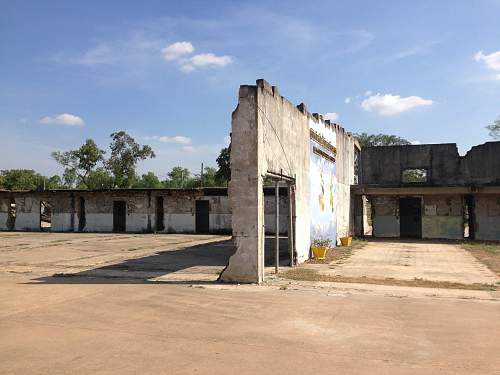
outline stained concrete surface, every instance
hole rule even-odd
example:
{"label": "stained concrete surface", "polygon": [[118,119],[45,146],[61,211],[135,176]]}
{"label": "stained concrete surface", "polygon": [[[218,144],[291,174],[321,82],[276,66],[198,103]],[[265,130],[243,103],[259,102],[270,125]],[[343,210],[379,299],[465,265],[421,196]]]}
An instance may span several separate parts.
{"label": "stained concrete surface", "polygon": [[[493,294],[481,291],[434,291],[423,288],[403,288],[324,283],[325,286],[292,283],[279,286],[231,285],[205,283],[185,284],[181,283],[135,282],[137,274],[114,283],[110,277],[47,278],[53,272],[81,271],[132,261],[134,257],[125,255],[122,250],[145,246],[143,257],[163,252],[172,252],[225,244],[217,238],[195,238],[210,244],[193,245],[192,237],[108,235],[76,235],[64,246],[50,234],[34,234],[30,237],[23,234],[8,240],[2,235],[0,241],[0,373],[17,374],[132,374],[136,373],[189,374],[303,374],[307,373],[324,374],[414,374],[431,373],[454,374],[488,374],[498,372],[500,364],[497,354],[500,350],[500,301]],[[145,267],[156,263],[140,263]],[[20,259],[16,264],[14,252]]]}
{"label": "stained concrete surface", "polygon": [[465,250],[461,248],[459,244],[442,242],[420,241],[390,240],[380,240],[378,241],[369,241],[367,245],[355,251],[348,259],[326,267],[322,265],[314,265],[322,273],[347,277],[390,278],[406,280],[422,279],[432,281],[439,281],[467,284],[479,283],[484,284],[496,284],[500,279],[490,270]]}
{"label": "stained concrete surface", "polygon": [[[25,274],[40,281],[53,283],[70,282],[80,282],[83,277],[87,278],[86,283],[97,277],[104,278],[109,282],[198,281],[216,281],[234,250],[229,236],[205,235],[151,234],[41,233],[10,233],[0,233],[0,266],[4,273],[17,273]],[[52,278],[57,273],[60,277]]]}

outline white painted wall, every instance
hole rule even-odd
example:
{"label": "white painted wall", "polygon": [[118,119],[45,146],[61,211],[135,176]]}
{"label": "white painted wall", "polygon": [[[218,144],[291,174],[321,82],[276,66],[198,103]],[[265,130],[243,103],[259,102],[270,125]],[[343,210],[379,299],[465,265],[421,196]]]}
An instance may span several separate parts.
{"label": "white painted wall", "polygon": [[183,213],[173,214],[165,213],[164,218],[165,228],[165,232],[182,232],[193,233],[195,230],[195,214],[186,213],[182,214]]}
{"label": "white painted wall", "polygon": [[15,231],[40,231],[40,213],[33,213],[17,212],[16,216],[15,227]]}
{"label": "white painted wall", "polygon": [[109,232],[113,231],[113,213],[86,213],[86,224],[83,231],[88,232]]}
{"label": "white painted wall", "polygon": [[8,229],[7,225],[8,217],[8,213],[2,212],[0,212],[0,230],[6,230]]}
{"label": "white painted wall", "polygon": [[72,231],[73,229],[72,225],[71,224],[71,214],[69,213],[55,213],[55,212],[52,214],[51,231],[61,232],[64,231]]}

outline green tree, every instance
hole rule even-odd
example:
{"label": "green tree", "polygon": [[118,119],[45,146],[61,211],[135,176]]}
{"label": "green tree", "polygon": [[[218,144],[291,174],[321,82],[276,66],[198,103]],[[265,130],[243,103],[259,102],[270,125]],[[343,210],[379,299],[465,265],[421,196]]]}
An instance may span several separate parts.
{"label": "green tree", "polygon": [[218,185],[227,185],[227,184],[231,178],[230,159],[230,150],[231,152],[230,146],[225,148],[221,149],[220,153],[216,160],[218,167],[215,177]]}
{"label": "green tree", "polygon": [[205,167],[203,173],[203,178],[199,185],[197,186],[206,187],[213,187],[220,186],[218,182],[217,175],[217,171],[215,168],[211,167]]}
{"label": "green tree", "polygon": [[489,131],[489,135],[494,139],[500,139],[500,118],[496,119],[493,124],[486,127]]}
{"label": "green tree", "polygon": [[154,158],[155,154],[151,147],[147,145],[142,146],[136,142],[134,138],[133,138],[124,131],[119,131],[111,134],[112,141],[110,145],[111,153],[110,157],[106,162],[106,166],[113,176],[114,180],[114,187],[127,188],[132,185],[136,178],[136,174],[135,172],[138,161],[147,159],[148,158]]}
{"label": "green tree", "polygon": [[60,176],[56,175],[54,175],[50,177],[43,177],[45,184],[45,188],[50,190],[53,189],[60,189],[65,187],[62,180]]}
{"label": "green tree", "polygon": [[412,143],[407,140],[396,135],[376,134],[356,133],[352,135],[354,135],[357,139],[361,147],[370,146],[382,146],[403,145],[409,145]]}
{"label": "green tree", "polygon": [[25,169],[11,169],[9,170],[4,170],[0,171],[1,178],[2,184],[2,188],[8,190],[42,190],[44,187],[44,182],[46,178],[33,170]]}
{"label": "green tree", "polygon": [[63,173],[62,180],[63,180],[63,184],[65,188],[74,188],[76,185],[78,181],[78,177],[76,171],[73,169],[66,168]]}
{"label": "green tree", "polygon": [[99,162],[103,162],[105,151],[98,148],[97,145],[93,139],[87,139],[83,145],[79,149],[62,152],[53,152],[51,155],[55,160],[65,168],[64,174],[65,183],[70,183],[70,187],[76,183],[89,189],[88,178],[91,172],[95,169]]}
{"label": "green tree", "polygon": [[136,180],[132,186],[132,187],[137,188],[162,188],[163,186],[162,182],[159,179],[153,172],[149,172],[147,173],[142,175],[141,178]]}
{"label": "green tree", "polygon": [[100,167],[95,170],[91,171],[87,179],[87,184],[78,186],[79,188],[84,189],[98,190],[103,189],[112,189],[114,186],[114,178],[104,167]]}
{"label": "green tree", "polygon": [[179,167],[181,166],[177,166],[172,168],[172,170],[167,174],[167,178],[165,182],[165,186],[169,188],[182,188],[186,187],[191,184],[192,179],[191,174],[187,168]]}

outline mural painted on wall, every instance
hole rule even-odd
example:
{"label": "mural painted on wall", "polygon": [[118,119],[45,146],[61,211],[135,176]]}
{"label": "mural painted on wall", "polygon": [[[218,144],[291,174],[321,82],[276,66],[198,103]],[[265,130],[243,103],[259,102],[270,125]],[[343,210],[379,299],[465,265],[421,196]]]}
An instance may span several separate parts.
{"label": "mural painted on wall", "polygon": [[310,120],[310,184],[311,200],[310,204],[311,210],[311,240],[318,239],[330,239],[333,247],[335,246],[337,234],[336,219],[337,193],[336,158],[336,135],[335,131],[332,127],[321,122],[317,122]]}

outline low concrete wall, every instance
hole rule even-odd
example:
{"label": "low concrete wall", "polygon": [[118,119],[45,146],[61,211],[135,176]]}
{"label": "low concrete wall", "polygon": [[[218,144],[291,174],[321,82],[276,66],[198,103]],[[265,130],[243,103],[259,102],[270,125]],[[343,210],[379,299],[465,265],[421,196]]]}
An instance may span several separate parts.
{"label": "low concrete wall", "polygon": [[399,198],[392,196],[372,196],[371,199],[373,230],[373,237],[400,237],[399,205]]}
{"label": "low concrete wall", "polygon": [[458,195],[451,196],[447,195],[441,195],[437,196],[423,196],[422,226],[422,238],[433,239],[462,239],[464,235],[464,216],[463,207],[464,203],[462,197]]}
{"label": "low concrete wall", "polygon": [[495,240],[500,241],[500,195],[475,195],[475,238],[478,240]]}

